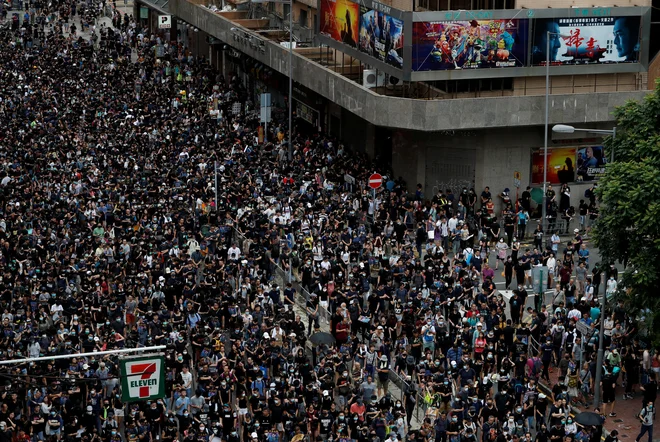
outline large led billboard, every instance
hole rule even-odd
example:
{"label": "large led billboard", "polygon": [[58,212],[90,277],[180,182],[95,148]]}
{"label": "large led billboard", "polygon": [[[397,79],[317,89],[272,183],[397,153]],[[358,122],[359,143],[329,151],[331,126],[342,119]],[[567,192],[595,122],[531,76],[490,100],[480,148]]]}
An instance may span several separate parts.
{"label": "large led billboard", "polygon": [[569,65],[623,63],[639,62],[640,42],[640,17],[636,16],[626,17],[601,17],[559,18],[539,19],[535,20],[531,64],[537,66],[546,64],[547,37],[550,31],[550,47],[549,60],[551,65]]}
{"label": "large led billboard", "polygon": [[381,12],[363,7],[360,8],[359,50],[386,63],[401,69],[403,68],[403,21]]}
{"label": "large led billboard", "polygon": [[494,19],[490,20],[420,22],[413,23],[412,52],[412,70],[416,71],[519,67],[526,66],[528,19]]}
{"label": "large led billboard", "polygon": [[354,48],[357,47],[359,28],[359,15],[360,9],[359,5],[348,0],[321,0],[320,33],[329,37],[336,41],[344,43]]}

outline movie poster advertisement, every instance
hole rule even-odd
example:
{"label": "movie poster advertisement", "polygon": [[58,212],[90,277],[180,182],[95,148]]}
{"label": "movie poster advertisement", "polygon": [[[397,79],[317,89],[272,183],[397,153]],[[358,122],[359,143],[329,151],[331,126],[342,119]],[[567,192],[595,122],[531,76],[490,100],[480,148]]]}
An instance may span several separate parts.
{"label": "movie poster advertisement", "polygon": [[526,66],[527,40],[529,21],[525,19],[495,19],[491,20],[424,22],[413,23],[412,52],[412,71],[447,70],[519,67]]}
{"label": "movie poster advertisement", "polygon": [[532,55],[532,65],[545,66],[547,58],[546,54],[548,33],[550,31],[549,61],[551,65],[573,65],[639,62],[640,48],[640,17],[636,16],[624,17],[556,18],[535,20],[534,25]]}
{"label": "movie poster advertisement", "polygon": [[[552,148],[548,150],[547,164],[548,168],[547,173],[547,182],[553,184],[567,183],[575,181],[575,161],[577,148],[573,147]],[[541,149],[532,153],[532,166],[531,179],[532,183],[542,183],[544,176],[544,151]]]}
{"label": "movie poster advertisement", "polygon": [[607,158],[604,147],[601,144],[596,146],[589,146],[577,148],[577,181],[593,181],[601,177],[605,174],[605,166],[607,163]]}
{"label": "movie poster advertisement", "polygon": [[359,15],[360,9],[359,5],[348,0],[321,0],[320,33],[335,40],[346,44],[357,49],[357,44],[359,36]]}
{"label": "movie poster advertisement", "polygon": [[372,10],[362,6],[360,10],[360,19],[359,50],[386,63],[401,69],[403,68],[403,21],[378,11]]}

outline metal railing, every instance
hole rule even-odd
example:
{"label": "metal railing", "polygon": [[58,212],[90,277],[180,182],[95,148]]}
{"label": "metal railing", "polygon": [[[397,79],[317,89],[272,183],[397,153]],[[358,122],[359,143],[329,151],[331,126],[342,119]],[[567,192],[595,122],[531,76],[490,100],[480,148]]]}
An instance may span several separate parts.
{"label": "metal railing", "polygon": [[416,382],[412,379],[405,379],[398,373],[392,369],[390,369],[389,377],[390,381],[399,387],[400,395],[395,399],[399,399],[404,404],[406,404],[406,394],[414,387],[416,392],[414,398],[416,402],[412,411],[414,420],[419,426],[426,416],[427,410],[429,405],[425,399],[423,390],[417,386]]}
{"label": "metal railing", "polygon": [[[300,280],[296,276],[292,270],[286,270],[277,264],[271,263],[271,268],[270,277],[272,281],[283,287],[288,283],[291,282],[292,286],[296,291],[296,295],[294,299],[295,304],[306,313],[306,305],[310,295],[308,291],[303,286]],[[232,227],[234,240],[242,246],[240,248],[242,252],[248,248],[252,241],[234,227]],[[321,324],[321,331],[330,332],[330,330],[327,324]]]}

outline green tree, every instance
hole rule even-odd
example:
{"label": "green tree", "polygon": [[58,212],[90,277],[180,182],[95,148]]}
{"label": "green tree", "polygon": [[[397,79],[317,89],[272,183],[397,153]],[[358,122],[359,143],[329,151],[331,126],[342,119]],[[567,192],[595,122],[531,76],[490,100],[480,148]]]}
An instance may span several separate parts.
{"label": "green tree", "polygon": [[660,288],[660,82],[656,82],[656,90],[640,102],[631,101],[616,109],[617,132],[615,140],[608,136],[604,143],[608,152],[614,150],[615,162],[607,166],[605,175],[600,181],[597,193],[601,203],[600,216],[593,231],[595,242],[599,249],[604,263],[622,262],[626,267],[619,281],[618,299],[623,299],[628,313],[640,319],[640,325],[654,344],[660,344],[660,297],[657,292]]}

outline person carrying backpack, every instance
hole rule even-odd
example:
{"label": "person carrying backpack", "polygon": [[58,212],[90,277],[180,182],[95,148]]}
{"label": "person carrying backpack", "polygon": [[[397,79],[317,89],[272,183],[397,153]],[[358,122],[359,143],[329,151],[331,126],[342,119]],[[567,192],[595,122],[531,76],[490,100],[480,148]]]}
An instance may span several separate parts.
{"label": "person carrying backpack", "polygon": [[643,434],[648,433],[648,438],[649,442],[653,442],[653,424],[655,417],[655,410],[653,402],[648,402],[646,406],[640,412],[638,416],[641,421],[642,425],[640,433],[635,439],[635,442],[640,442],[640,439],[645,435]]}
{"label": "person carrying backpack", "polygon": [[538,382],[538,380],[542,372],[543,367],[543,363],[540,357],[536,356],[529,359],[527,363],[529,376],[532,380],[533,379]]}

